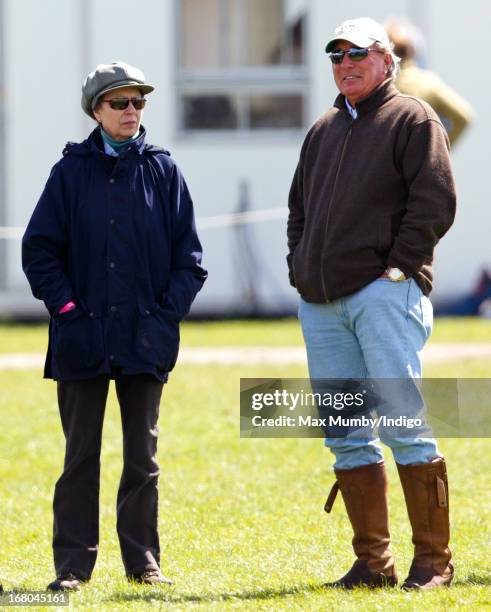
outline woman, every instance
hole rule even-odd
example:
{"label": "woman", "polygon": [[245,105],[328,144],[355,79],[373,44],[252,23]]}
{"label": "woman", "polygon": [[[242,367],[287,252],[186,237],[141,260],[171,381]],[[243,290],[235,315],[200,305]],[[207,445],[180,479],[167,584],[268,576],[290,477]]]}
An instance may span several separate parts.
{"label": "woman", "polygon": [[146,94],[153,91],[140,70],[120,61],[107,65],[100,65],[87,78],[82,88],[82,109],[99,124],[82,144],[67,143],[61,160],[54,166],[23,237],[23,267],[35,297],[43,300],[51,316],[49,342],[44,377],[56,379],[60,414],[66,441],[65,468],[55,487],[53,544],[56,579],[47,587],[52,590],[78,590],[81,583],[89,580],[96,560],[98,545],[98,500],[102,426],[110,379],[114,379],[122,416],[124,464],[117,500],[117,528],[127,579],[146,584],[169,583],[161,574],[157,518],[159,469],[156,460],[158,410],[162,388],[177,359],[180,321],[188,312],[208,273],[201,266],[201,247],[195,228],[192,202],[183,177],[167,151],[145,143],[145,129],[140,125]]}

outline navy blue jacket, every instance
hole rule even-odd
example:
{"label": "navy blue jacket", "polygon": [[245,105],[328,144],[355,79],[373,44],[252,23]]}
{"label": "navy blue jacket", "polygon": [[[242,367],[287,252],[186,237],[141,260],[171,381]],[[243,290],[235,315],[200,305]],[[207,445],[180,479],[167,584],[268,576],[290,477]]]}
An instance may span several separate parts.
{"label": "navy blue jacket", "polygon": [[[74,380],[112,373],[117,365],[125,374],[150,373],[164,381],[176,362],[179,344],[179,322],[186,314],[208,275],[201,265],[202,248],[196,233],[192,201],[181,173],[166,151],[145,143],[145,131],[116,159],[105,154],[99,127],[81,144],[68,143],[63,152],[63,157],[53,168],[24,235],[22,245],[23,268],[35,297],[42,300],[51,314],[49,340],[44,377],[60,380]],[[57,311],[72,299],[78,307],[61,315]]]}

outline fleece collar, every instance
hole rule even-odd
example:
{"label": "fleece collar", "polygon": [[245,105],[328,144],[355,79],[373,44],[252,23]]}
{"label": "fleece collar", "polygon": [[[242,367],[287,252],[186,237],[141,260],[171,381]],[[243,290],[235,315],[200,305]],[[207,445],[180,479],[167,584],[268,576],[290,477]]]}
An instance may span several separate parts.
{"label": "fleece collar", "polygon": [[[391,99],[399,93],[393,83],[392,79],[387,79],[380,84],[371,94],[356,104],[356,109],[358,117],[362,116],[381,106]],[[334,102],[334,106],[347,113],[349,113],[345,103],[345,95],[339,94]]]}

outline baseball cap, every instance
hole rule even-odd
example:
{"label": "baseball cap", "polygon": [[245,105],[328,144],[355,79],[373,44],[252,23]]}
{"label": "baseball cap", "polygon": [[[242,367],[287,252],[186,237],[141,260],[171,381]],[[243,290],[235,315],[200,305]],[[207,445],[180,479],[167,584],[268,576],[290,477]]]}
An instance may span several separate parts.
{"label": "baseball cap", "polygon": [[337,40],[346,40],[358,47],[367,47],[371,45],[375,42],[380,42],[389,47],[390,43],[388,36],[383,26],[375,20],[367,17],[345,20],[342,24],[335,29],[334,34],[327,44],[325,49],[326,53],[330,53],[334,47]]}
{"label": "baseball cap", "polygon": [[94,118],[93,111],[98,98],[109,91],[122,87],[129,86],[135,86],[139,88],[144,95],[153,91],[154,87],[145,83],[145,77],[143,72],[139,69],[124,62],[119,61],[115,61],[109,64],[99,64],[94,71],[88,75],[82,87],[82,95],[81,104],[84,112],[92,118]]}

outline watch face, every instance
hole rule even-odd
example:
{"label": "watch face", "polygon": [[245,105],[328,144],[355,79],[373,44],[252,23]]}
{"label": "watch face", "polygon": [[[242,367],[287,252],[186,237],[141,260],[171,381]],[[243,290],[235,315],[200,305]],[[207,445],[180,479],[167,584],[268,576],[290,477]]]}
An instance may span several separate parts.
{"label": "watch face", "polygon": [[403,272],[399,269],[398,268],[394,268],[390,270],[389,274],[389,278],[394,281],[396,281],[405,280],[405,276]]}

